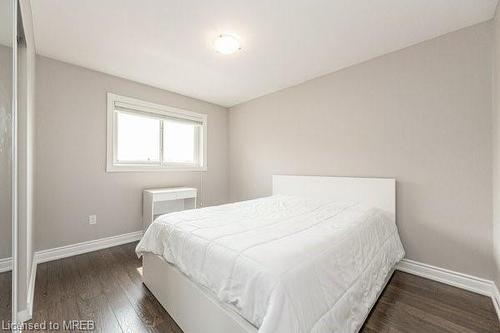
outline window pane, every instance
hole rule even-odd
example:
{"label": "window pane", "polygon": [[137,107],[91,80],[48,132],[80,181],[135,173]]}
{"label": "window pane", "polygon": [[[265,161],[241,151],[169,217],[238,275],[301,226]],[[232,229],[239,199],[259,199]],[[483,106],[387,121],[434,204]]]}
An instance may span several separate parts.
{"label": "window pane", "polygon": [[118,122],[117,121],[118,128],[118,143],[117,160],[123,162],[160,162],[160,120],[152,118],[121,112],[117,112]]}
{"label": "window pane", "polygon": [[184,122],[180,122],[168,120],[164,122],[164,161],[168,163],[186,163],[193,164],[198,163],[198,139],[200,126],[197,124]]}

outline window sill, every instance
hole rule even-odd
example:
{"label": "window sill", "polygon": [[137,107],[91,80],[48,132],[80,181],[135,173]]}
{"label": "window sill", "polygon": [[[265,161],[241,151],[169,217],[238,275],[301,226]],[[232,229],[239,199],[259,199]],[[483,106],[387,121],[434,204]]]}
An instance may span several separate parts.
{"label": "window sill", "polygon": [[130,165],[132,166],[109,166],[106,168],[106,172],[198,172],[207,171],[207,167],[164,167],[150,166],[152,167],[144,166],[136,166]]}

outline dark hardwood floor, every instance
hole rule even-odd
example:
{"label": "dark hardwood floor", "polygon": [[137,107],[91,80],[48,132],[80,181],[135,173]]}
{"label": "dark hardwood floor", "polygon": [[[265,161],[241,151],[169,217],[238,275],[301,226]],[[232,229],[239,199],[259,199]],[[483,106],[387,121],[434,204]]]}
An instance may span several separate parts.
{"label": "dark hardwood floor", "polygon": [[365,323],[361,332],[441,332],[500,332],[500,324],[492,302],[490,298],[437,282],[402,272],[396,271],[377,302]]}
{"label": "dark hardwood floor", "polygon": [[12,289],[11,272],[0,273],[0,330],[1,332],[3,327],[2,323],[8,323],[11,319],[11,291]]}
{"label": "dark hardwood floor", "polygon": [[124,245],[46,263],[38,265],[35,288],[33,322],[49,321],[63,323],[64,320],[86,319],[95,321],[97,332],[107,332],[182,332],[173,320],[154,297],[142,283],[141,270],[141,262],[134,253],[136,243]]}
{"label": "dark hardwood floor", "polygon": [[[97,332],[182,332],[173,320],[141,282],[141,262],[134,254],[135,243],[120,246],[38,265],[36,280],[33,322],[51,321],[61,323],[65,320],[86,319],[95,320]],[[366,333],[379,332],[500,332],[500,326],[491,301],[489,298],[397,271],[389,283],[370,315],[361,331]]]}

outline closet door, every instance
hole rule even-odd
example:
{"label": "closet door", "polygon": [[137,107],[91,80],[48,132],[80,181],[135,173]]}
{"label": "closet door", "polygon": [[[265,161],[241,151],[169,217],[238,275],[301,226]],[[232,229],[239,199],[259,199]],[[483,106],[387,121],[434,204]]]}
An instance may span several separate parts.
{"label": "closet door", "polygon": [[15,319],[15,294],[14,290],[16,270],[12,270],[15,265],[15,255],[13,239],[17,239],[16,232],[16,216],[15,199],[15,172],[13,172],[15,165],[14,159],[15,155],[15,113],[15,74],[16,50],[17,46],[15,26],[17,8],[14,0],[0,0],[0,326],[2,330]]}

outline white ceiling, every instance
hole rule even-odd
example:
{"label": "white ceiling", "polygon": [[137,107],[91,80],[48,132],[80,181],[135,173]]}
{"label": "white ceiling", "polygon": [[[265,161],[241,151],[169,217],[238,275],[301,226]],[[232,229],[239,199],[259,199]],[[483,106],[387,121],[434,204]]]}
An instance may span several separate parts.
{"label": "white ceiling", "polygon": [[[33,0],[32,4],[37,52],[43,55],[226,106],[231,106],[248,100],[437,36],[493,18],[497,0],[257,0],[82,0],[78,1],[58,0]],[[236,54],[224,56],[215,52],[210,46],[217,35],[224,32],[239,34],[243,49]]]}

